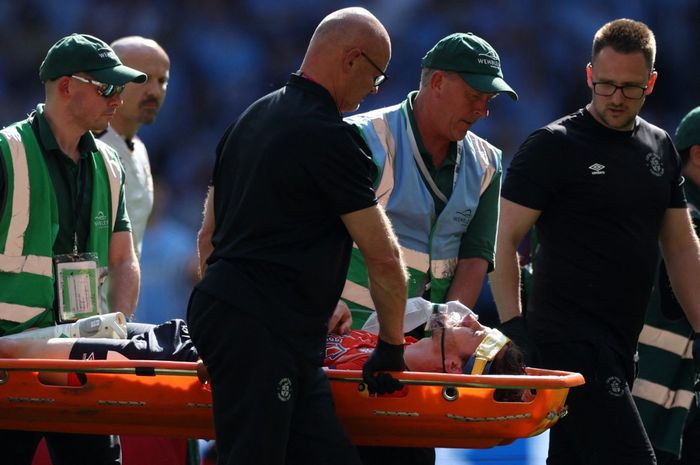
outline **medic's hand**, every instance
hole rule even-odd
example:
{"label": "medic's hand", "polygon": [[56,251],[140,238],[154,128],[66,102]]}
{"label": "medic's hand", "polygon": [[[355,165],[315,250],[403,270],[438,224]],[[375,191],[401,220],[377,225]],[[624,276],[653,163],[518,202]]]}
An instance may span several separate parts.
{"label": "medic's hand", "polygon": [[328,326],[328,334],[346,335],[350,333],[352,325],[352,314],[348,306],[343,300],[339,300],[329,321]]}
{"label": "medic's hand", "polygon": [[528,366],[536,366],[538,358],[537,356],[536,349],[530,341],[526,326],[525,318],[520,315],[500,324],[497,328],[510,339],[514,342],[523,353],[525,360],[525,364]]}
{"label": "medic's hand", "polygon": [[697,407],[700,407],[700,333],[695,333],[693,339],[694,339],[692,352],[694,365],[696,374],[694,387],[696,403]]}
{"label": "medic's hand", "polygon": [[369,358],[363,367],[363,381],[367,386],[370,394],[387,394],[393,392],[402,388],[403,386],[400,382],[387,373],[375,373],[383,371],[405,371],[407,368],[403,356],[404,348],[403,344],[399,345],[389,344],[378,338],[378,344]]}

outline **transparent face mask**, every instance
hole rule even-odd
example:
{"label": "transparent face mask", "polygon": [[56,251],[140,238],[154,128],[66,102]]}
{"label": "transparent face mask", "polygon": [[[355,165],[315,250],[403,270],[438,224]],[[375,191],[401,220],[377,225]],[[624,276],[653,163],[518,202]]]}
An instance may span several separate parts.
{"label": "transparent face mask", "polygon": [[450,327],[456,327],[463,326],[463,322],[467,316],[471,316],[474,320],[478,320],[478,315],[469,308],[458,301],[451,301],[444,304],[433,304],[433,311],[426,325],[426,330],[431,331],[441,328]]}

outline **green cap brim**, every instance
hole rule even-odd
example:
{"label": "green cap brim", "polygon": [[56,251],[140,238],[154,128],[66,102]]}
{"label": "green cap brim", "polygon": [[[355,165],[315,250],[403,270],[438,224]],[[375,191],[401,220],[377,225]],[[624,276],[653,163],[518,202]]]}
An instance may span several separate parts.
{"label": "green cap brim", "polygon": [[517,93],[501,78],[497,76],[468,73],[458,73],[466,83],[478,91],[486,93],[507,93],[513,100],[517,101],[518,97]]}
{"label": "green cap brim", "polygon": [[112,67],[95,70],[86,70],[85,72],[91,75],[95,79],[106,84],[123,85],[130,82],[143,83],[147,80],[147,75],[139,71],[124,65],[120,65]]}

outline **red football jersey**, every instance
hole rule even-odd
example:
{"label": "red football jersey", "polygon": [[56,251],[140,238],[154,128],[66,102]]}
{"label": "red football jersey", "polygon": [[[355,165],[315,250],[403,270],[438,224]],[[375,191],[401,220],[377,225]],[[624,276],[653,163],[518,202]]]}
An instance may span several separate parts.
{"label": "red football jersey", "polygon": [[[324,362],[324,366],[337,369],[362,369],[362,367],[376,346],[378,340],[378,336],[363,330],[354,330],[348,335],[342,335],[332,334],[327,336],[326,347],[326,354]],[[413,343],[417,339],[406,337],[406,345]]]}

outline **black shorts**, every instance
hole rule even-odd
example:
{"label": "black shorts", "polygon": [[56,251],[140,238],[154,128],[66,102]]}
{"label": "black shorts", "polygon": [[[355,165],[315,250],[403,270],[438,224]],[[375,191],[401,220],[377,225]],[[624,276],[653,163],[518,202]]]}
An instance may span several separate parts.
{"label": "black shorts", "polygon": [[91,359],[102,360],[107,359],[108,352],[116,352],[129,359],[136,360],[198,361],[198,355],[190,338],[186,323],[182,320],[174,319],[159,325],[141,325],[140,332],[127,339],[102,339],[80,338],[75,342],[70,354],[69,359]]}

